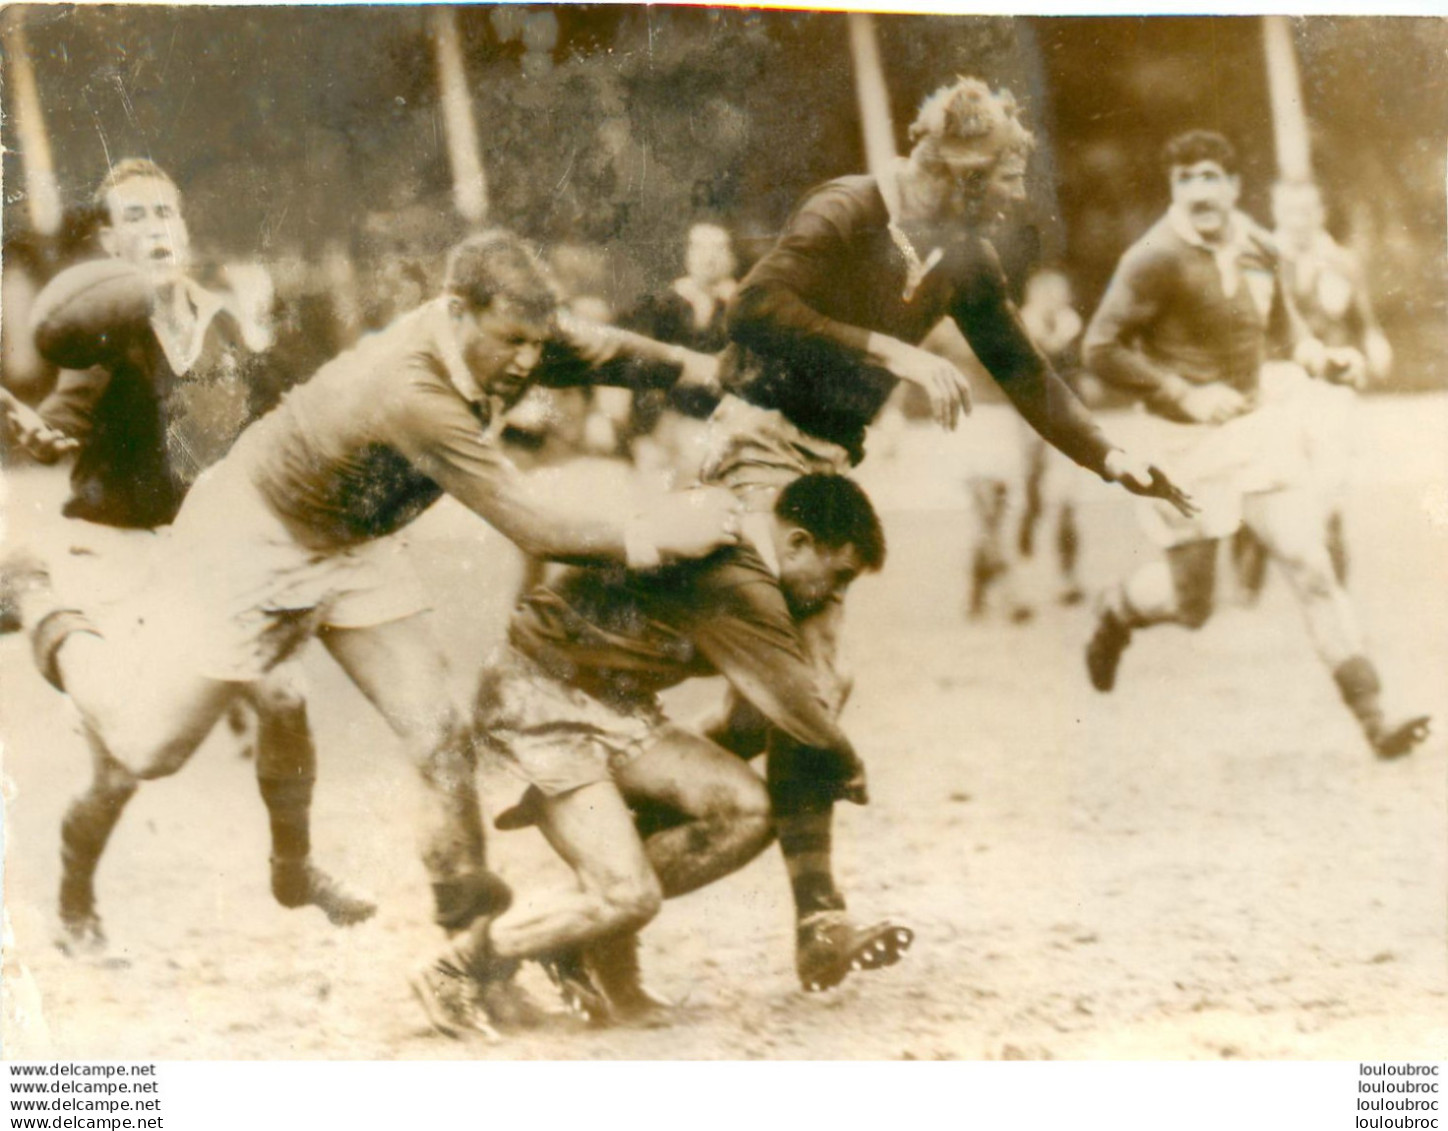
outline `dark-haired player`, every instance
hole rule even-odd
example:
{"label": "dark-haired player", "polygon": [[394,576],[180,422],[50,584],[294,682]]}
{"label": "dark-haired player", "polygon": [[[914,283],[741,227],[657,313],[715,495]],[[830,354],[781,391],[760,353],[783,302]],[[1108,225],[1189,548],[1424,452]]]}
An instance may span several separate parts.
{"label": "dark-haired player", "polygon": [[[1036,348],[1013,307],[1000,263],[985,233],[1000,214],[1023,200],[1027,158],[1034,144],[1009,93],[994,93],[981,81],[964,77],[929,96],[911,129],[912,152],[882,175],[839,178],[812,192],[796,209],[775,246],[747,274],[730,309],[731,346],[724,356],[721,379],[727,394],[711,419],[712,447],[704,475],[735,490],[752,507],[768,511],[778,491],[803,473],[845,471],[863,459],[865,433],[900,380],[922,387],[941,426],[952,427],[970,404],[967,380],[952,364],[917,345],[942,318],[953,318],[978,357],[1025,418],[1051,443],[1080,464],[1132,491],[1188,506],[1167,476],[1112,445]],[[798,796],[774,809],[799,916],[797,969],[805,988],[824,988],[818,971],[838,968],[841,953],[871,953],[878,939],[851,926],[830,869],[832,796],[824,789],[816,796]],[[842,704],[846,684],[833,667],[841,605],[836,601],[800,626],[835,708]],[[758,748],[764,728],[737,705],[710,734],[730,748]],[[771,759],[792,757],[777,749]]]}
{"label": "dark-haired player", "polygon": [[[803,793],[864,801],[864,769],[821,694],[794,623],[842,595],[856,575],[882,566],[886,547],[878,518],[861,488],[843,476],[813,474],[796,479],[780,492],[771,513],[749,515],[741,544],[701,560],[647,573],[576,568],[524,598],[510,623],[507,644],[482,677],[477,703],[476,732],[531,787],[526,806],[553,847],[576,872],[577,888],[542,898],[534,892],[492,921],[483,918],[414,982],[436,1026],[452,1034],[475,1027],[478,990],[508,978],[522,958],[552,959],[587,944],[587,965],[616,1017],[650,1014],[659,1005],[640,985],[636,934],[656,913],[661,899],[690,892],[742,866],[770,841],[770,808]],[[702,736],[667,724],[656,695],[688,679],[720,675],[796,747],[797,758],[769,760],[769,789],[738,759]],[[638,832],[630,805],[644,808],[645,834]],[[843,979],[844,968],[819,972],[821,979]]]}
{"label": "dark-haired player", "polygon": [[6,582],[19,593],[41,672],[73,699],[90,731],[132,782],[167,775],[181,767],[230,701],[315,635],[390,724],[421,776],[426,803],[421,842],[441,925],[454,929],[507,901],[506,889],[485,867],[469,735],[460,711],[437,696],[447,681],[443,655],[433,636],[426,602],[397,534],[446,492],[526,549],[542,557],[658,564],[661,556],[691,557],[732,541],[733,501],[724,491],[671,497],[643,517],[557,498],[502,457],[495,435],[504,408],[524,392],[553,327],[555,296],[532,250],[509,232],[473,236],[452,250],[445,292],[326,365],[247,431],[189,492],[173,527],[156,584],[138,598],[135,638],[104,637],[82,611],[59,600],[34,562],[11,561]]}
{"label": "dark-haired player", "polygon": [[1353,362],[1354,351],[1327,348],[1303,326],[1282,283],[1280,251],[1272,237],[1235,208],[1240,190],[1235,150],[1223,135],[1193,130],[1171,140],[1162,153],[1172,195],[1169,210],[1124,255],[1084,338],[1085,362],[1102,379],[1138,395],[1150,413],[1156,451],[1183,474],[1202,510],[1191,518],[1154,502],[1141,510],[1146,533],[1165,551],[1165,560],[1146,565],[1106,593],[1086,657],[1091,682],[1103,693],[1113,688],[1120,659],[1134,632],[1165,622],[1200,628],[1212,614],[1218,541],[1246,522],[1266,545],[1301,603],[1314,644],[1375,753],[1384,759],[1406,754],[1427,735],[1427,717],[1389,723],[1381,706],[1379,678],[1346,595],[1334,576],[1325,544],[1322,507],[1313,489],[1303,423],[1290,402],[1272,395],[1274,368],[1292,363],[1267,361],[1275,341],[1290,349],[1299,365],[1319,375]]}

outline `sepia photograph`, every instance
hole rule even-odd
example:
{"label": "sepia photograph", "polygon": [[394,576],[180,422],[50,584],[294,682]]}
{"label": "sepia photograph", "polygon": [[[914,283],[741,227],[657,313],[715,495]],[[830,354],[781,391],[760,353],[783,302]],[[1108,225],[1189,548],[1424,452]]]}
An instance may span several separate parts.
{"label": "sepia photograph", "polygon": [[3,1059],[7,1061],[1443,1061],[1448,1044],[1448,20],[1426,16],[1024,16],[651,5],[263,6],[17,4],[3,8],[0,572],[0,750],[3,754]]}

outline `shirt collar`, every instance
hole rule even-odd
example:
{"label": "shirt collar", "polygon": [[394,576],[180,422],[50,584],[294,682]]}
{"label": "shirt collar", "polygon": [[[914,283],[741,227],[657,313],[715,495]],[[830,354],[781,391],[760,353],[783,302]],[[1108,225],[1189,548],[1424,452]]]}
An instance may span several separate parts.
{"label": "shirt collar", "polygon": [[221,297],[202,287],[193,280],[183,277],[180,284],[179,301],[189,303],[194,309],[195,319],[190,325],[190,334],[188,340],[178,340],[175,330],[159,310],[152,314],[151,323],[157,339],[172,371],[178,375],[185,375],[200,357],[207,332],[212,321],[224,305]]}
{"label": "shirt collar", "polygon": [[773,537],[774,515],[770,512],[748,512],[741,519],[740,527],[743,534],[753,545],[771,574],[778,580],[780,574],[780,568]]}
{"label": "shirt collar", "polygon": [[427,327],[434,354],[441,363],[449,382],[464,399],[475,405],[486,405],[488,398],[467,367],[452,331],[446,297],[439,297],[417,309],[416,315]]}
{"label": "shirt collar", "polygon": [[1219,255],[1228,252],[1236,253],[1246,246],[1251,224],[1249,218],[1235,209],[1229,214],[1227,238],[1219,243],[1210,243],[1203,239],[1191,223],[1189,214],[1185,208],[1171,206],[1167,212],[1168,222],[1174,232],[1188,244]]}

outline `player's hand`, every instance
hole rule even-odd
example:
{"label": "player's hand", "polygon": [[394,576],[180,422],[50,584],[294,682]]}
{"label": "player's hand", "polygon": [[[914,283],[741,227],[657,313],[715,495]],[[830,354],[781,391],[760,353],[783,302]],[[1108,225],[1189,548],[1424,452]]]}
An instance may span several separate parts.
{"label": "player's hand", "polygon": [[1220,424],[1243,414],[1249,410],[1251,404],[1244,395],[1230,386],[1218,383],[1194,385],[1177,400],[1176,404],[1187,421],[1197,423]]}
{"label": "player's hand", "polygon": [[841,777],[835,788],[835,799],[865,806],[869,801],[866,771],[863,762],[856,759],[846,775]]}
{"label": "player's hand", "polygon": [[619,444],[618,432],[613,420],[604,413],[596,411],[589,413],[584,421],[582,437],[582,447],[585,453],[596,456],[611,456],[618,450]]}
{"label": "player's hand", "polygon": [[1390,376],[1394,358],[1392,347],[1386,336],[1380,330],[1371,330],[1364,335],[1363,350],[1366,359],[1368,375],[1372,381],[1384,381]]}
{"label": "player's hand", "polygon": [[1330,348],[1325,351],[1323,377],[1329,382],[1360,390],[1367,385],[1368,366],[1364,355],[1354,347],[1342,347]]}
{"label": "player's hand", "polygon": [[723,393],[720,381],[720,364],[718,356],[678,347],[678,360],[682,370],[676,384],[676,388],[693,388],[702,389],[714,394]]}
{"label": "player's hand", "polygon": [[79,447],[78,441],[47,425],[36,411],[7,394],[4,400],[5,431],[7,438],[28,453],[31,457],[44,464],[54,463],[64,455],[76,451]]}
{"label": "player's hand", "polygon": [[1297,343],[1293,351],[1293,361],[1315,377],[1321,378],[1325,376],[1329,351],[1321,341],[1314,337],[1308,337]]}
{"label": "player's hand", "polygon": [[703,557],[722,547],[737,544],[741,535],[741,508],[738,499],[729,491],[716,487],[701,487],[682,492],[674,492],[659,496],[645,512],[634,519],[626,535],[630,565],[635,568],[650,568],[669,560],[689,560]]}
{"label": "player's hand", "polygon": [[1168,474],[1159,467],[1121,449],[1114,449],[1107,454],[1104,470],[1107,480],[1117,483],[1132,493],[1140,496],[1160,499],[1171,504],[1185,517],[1191,518],[1200,511],[1191,496],[1174,482]]}
{"label": "player's hand", "polygon": [[972,406],[972,397],[967,377],[945,358],[899,341],[892,341],[884,354],[884,367],[895,376],[924,390],[929,399],[933,417],[938,425],[948,430],[955,429],[961,416],[970,414]]}
{"label": "player's hand", "polygon": [[556,316],[556,327],[561,336],[588,365],[595,366],[603,365],[619,354],[619,339],[609,326],[561,310]]}

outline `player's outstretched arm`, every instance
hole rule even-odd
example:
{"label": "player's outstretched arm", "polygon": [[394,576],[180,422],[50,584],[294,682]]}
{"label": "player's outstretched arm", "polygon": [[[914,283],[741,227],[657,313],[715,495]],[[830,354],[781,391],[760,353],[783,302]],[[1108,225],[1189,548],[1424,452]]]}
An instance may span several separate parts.
{"label": "player's outstretched arm", "polygon": [[41,463],[53,463],[64,455],[79,449],[78,441],[49,426],[38,413],[13,396],[8,390],[0,389],[0,409],[3,413],[7,438],[16,444]]}
{"label": "player's outstretched arm", "polygon": [[552,387],[593,384],[621,386],[638,390],[679,386],[704,388],[719,392],[719,358],[655,339],[640,333],[565,313],[559,314],[555,346],[547,352],[537,374],[538,383]]}
{"label": "player's outstretched arm", "polygon": [[1185,517],[1193,517],[1199,509],[1192,497],[1183,489],[1161,468],[1118,448],[1114,448],[1106,455],[1104,475],[1108,481],[1117,483],[1135,495],[1160,499],[1171,504]]}

